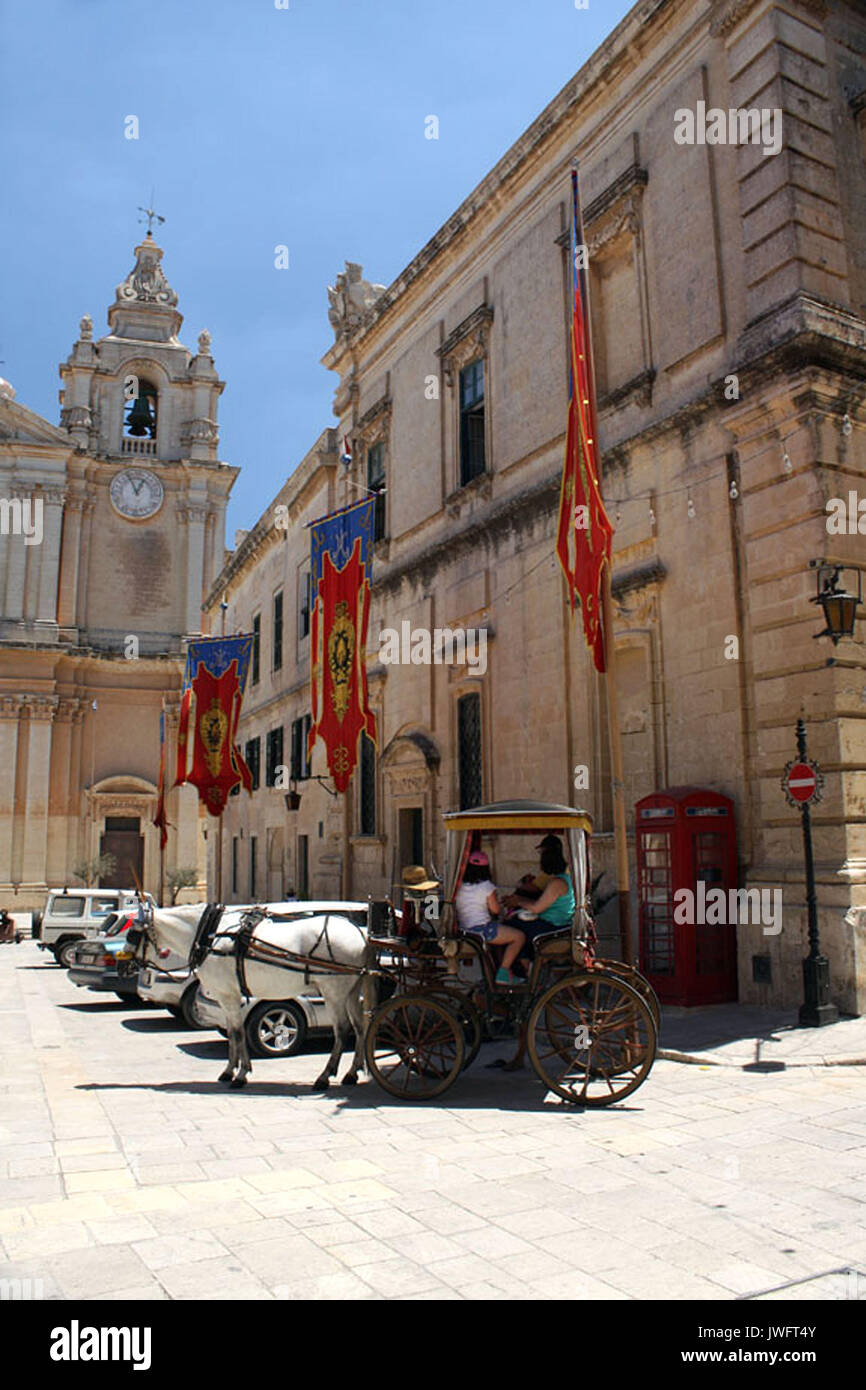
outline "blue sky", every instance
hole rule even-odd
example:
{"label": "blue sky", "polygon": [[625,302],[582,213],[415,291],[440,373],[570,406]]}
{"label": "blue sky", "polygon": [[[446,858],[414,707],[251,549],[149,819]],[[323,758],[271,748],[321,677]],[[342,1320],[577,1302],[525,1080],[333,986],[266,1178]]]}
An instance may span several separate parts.
{"label": "blue sky", "polygon": [[[591,0],[588,11],[562,0],[293,0],[286,11],[267,0],[151,0],[144,6],[109,0],[0,0],[0,122],[4,154],[3,256],[0,367],[24,403],[54,421],[59,420],[57,363],[68,355],[84,311],[94,318],[95,337],[106,331],[105,312],[133,262],[132,249],[143,233],[137,210],[155,188],[155,207],[168,219],[157,234],[184,319],[181,337],[192,349],[202,326],[211,330],[216,368],[227,385],[220,404],[221,457],[243,468],[233,493],[227,534],[251,524],[324,427],[333,423],[331,404],[336,380],[318,361],[331,342],[326,289],[347,258],[362,262],[366,277],[388,285],[632,6],[627,0]],[[290,270],[274,270],[275,245],[289,246]],[[139,117],[139,140],[124,139],[124,117]],[[428,114],[439,117],[439,141],[423,138]]]}

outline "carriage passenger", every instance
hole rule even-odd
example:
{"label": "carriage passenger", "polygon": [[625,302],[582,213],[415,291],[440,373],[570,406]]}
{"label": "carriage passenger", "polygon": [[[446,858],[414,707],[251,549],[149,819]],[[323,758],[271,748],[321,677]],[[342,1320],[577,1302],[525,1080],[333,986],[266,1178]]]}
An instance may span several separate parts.
{"label": "carriage passenger", "polygon": [[[506,907],[520,909],[527,939],[530,943],[539,936],[566,929],[573,921],[576,903],[574,887],[560,843],[553,835],[544,838],[540,856],[540,869],[545,878],[545,886],[540,896],[533,899],[519,893],[509,895],[504,900]],[[522,953],[525,961],[529,952]]]}
{"label": "carriage passenger", "polygon": [[462,931],[480,936],[487,943],[505,946],[502,965],[496,973],[496,984],[515,984],[515,979],[510,968],[525,942],[525,934],[521,929],[502,924],[496,920],[500,907],[496,888],[490,878],[489,857],[482,851],[473,851],[469,857],[461,885],[456,894],[455,903],[459,927]]}

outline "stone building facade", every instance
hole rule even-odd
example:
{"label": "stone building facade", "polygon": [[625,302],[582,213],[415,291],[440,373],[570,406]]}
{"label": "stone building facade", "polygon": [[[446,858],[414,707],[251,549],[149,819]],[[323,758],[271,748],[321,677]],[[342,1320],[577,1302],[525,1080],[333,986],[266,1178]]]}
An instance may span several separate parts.
{"label": "stone building facade", "polygon": [[[861,534],[829,535],[827,500],[864,491],[864,366],[866,362],[866,19],[860,6],[836,0],[658,0],[639,3],[388,288],[369,284],[351,263],[330,294],[334,342],[322,361],[337,376],[335,438],[349,440],[350,463],[339,462],[335,440],[314,496],[308,461],[281,494],[299,520],[284,537],[267,511],[211,591],[211,613],[225,591],[241,627],[278,582],[287,586],[284,613],[298,611],[291,578],[302,574],[308,516],[382,488],[368,666],[380,744],[342,800],[319,788],[289,812],[271,789],[233,807],[231,836],[281,834],[295,876],[299,817],[317,891],[382,894],[408,861],[443,868],[442,810],[521,795],[587,806],[596,819],[596,866],[614,868],[604,692],[568,610],[553,552],[567,412],[569,166],[580,156],[606,500],[615,525],[613,587],[627,804],[660,787],[689,784],[727,793],[735,800],[741,885],[783,889],[783,931],[768,936],[759,924],[738,927],[740,999],[793,1005],[801,999],[805,917],[800,821],[778,785],[802,714],[827,787],[813,818],[821,932],[838,1005],[859,1012],[866,1003],[866,676],[862,626],[834,650],[818,632],[810,561],[866,562]],[[487,664],[384,665],[377,634],[407,621],[413,629],[463,628],[486,634]],[[248,723],[309,709],[308,670],[300,656],[247,707]],[[741,109],[782,122],[779,152],[735,135]],[[726,139],[707,141],[704,118],[716,108],[729,121]],[[504,883],[529,867],[497,852],[496,877]],[[695,117],[693,144],[676,139],[683,110]],[[586,768],[587,790],[573,790],[574,768]]]}
{"label": "stone building facade", "polygon": [[[217,402],[224,386],[215,372],[208,333],[201,333],[195,355],[177,338],[183,319],[161,265],[162,252],[148,233],[108,313],[108,333],[95,342],[91,318],[85,314],[71,356],[60,366],[62,415],[59,429],[17,403],[9,383],[0,386],[0,499],[5,499],[0,540],[0,878],[0,900],[17,908],[42,907],[47,887],[73,884],[75,864],[112,852],[117,868],[100,882],[131,887],[133,869],[155,895],[160,883],[159,835],[151,823],[156,808],[160,710],[166,706],[172,753],[186,636],[202,631],[202,601],[224,559],[224,511],[237,470],[218,460]],[[195,790],[182,787],[168,796],[169,836],[163,868],[194,867],[204,888],[205,851]],[[22,534],[14,503],[41,520],[39,536]]]}

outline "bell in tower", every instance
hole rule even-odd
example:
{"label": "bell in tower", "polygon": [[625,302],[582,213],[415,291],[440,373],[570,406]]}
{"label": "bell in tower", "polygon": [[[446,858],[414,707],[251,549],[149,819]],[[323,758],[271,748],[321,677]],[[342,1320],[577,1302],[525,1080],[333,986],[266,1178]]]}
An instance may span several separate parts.
{"label": "bell in tower", "polygon": [[138,394],[133,401],[126,418],[126,433],[130,436],[156,438],[156,391],[146,383],[140,383]]}

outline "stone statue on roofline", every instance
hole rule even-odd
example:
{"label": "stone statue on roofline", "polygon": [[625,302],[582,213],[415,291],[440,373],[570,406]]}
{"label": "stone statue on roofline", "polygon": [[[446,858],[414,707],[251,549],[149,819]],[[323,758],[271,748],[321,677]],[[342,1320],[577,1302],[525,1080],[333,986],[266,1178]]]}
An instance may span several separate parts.
{"label": "stone statue on roofline", "polygon": [[362,277],[362,265],[346,261],[345,270],[337,275],[335,285],[328,287],[329,310],[328,317],[337,339],[349,332],[360,324],[365,314],[385,290],[385,286],[369,282]]}

